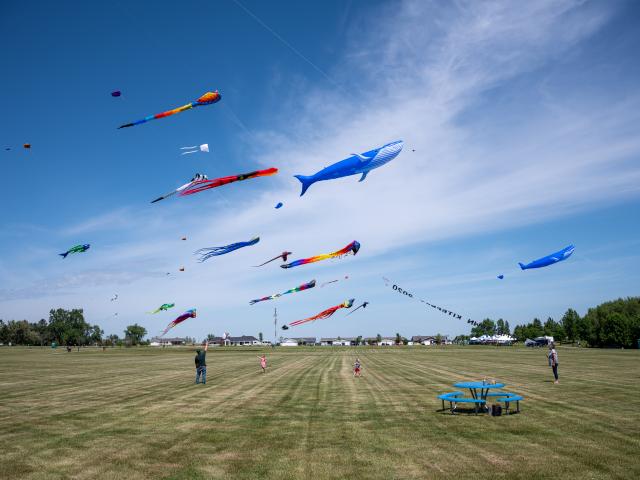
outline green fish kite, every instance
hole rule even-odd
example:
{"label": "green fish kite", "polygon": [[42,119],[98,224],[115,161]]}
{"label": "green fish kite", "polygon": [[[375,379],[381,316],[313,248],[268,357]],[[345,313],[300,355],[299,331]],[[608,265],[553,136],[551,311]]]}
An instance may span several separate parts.
{"label": "green fish kite", "polygon": [[164,304],[155,310],[149,313],[153,314],[157,313],[161,311],[166,311],[169,309],[174,307],[176,305],[173,303],[169,304]]}
{"label": "green fish kite", "polygon": [[87,251],[90,247],[90,244],[86,244],[82,245],[77,245],[73,247],[67,251],[58,255],[63,256],[61,257],[66,258],[68,254],[73,253],[79,253]]}

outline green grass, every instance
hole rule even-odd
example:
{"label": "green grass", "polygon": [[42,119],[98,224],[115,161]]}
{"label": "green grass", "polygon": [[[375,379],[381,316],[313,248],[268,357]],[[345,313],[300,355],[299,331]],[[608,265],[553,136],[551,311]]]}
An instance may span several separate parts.
{"label": "green grass", "polygon": [[[33,348],[0,347],[0,479],[98,478],[113,479],[165,478],[169,479],[254,478],[294,479],[513,478],[640,478],[640,351],[560,348],[560,385],[554,385],[544,349],[477,347],[296,348],[267,350],[269,373],[261,375],[257,350],[243,347],[211,349],[207,355],[208,385],[194,385],[193,350],[189,349],[86,349],[81,352]],[[489,376],[507,384],[507,389],[525,396],[519,415],[497,417],[442,414],[437,394],[453,390],[454,382]],[[363,378],[352,378],[351,366],[357,354],[363,363]]]}

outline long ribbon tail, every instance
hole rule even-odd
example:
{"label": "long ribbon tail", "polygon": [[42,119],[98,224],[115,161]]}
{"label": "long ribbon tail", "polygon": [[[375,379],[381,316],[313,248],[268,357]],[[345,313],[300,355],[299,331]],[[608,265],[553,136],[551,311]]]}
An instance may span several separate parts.
{"label": "long ribbon tail", "polygon": [[140,120],[130,123],[122,125],[118,129],[130,127],[142,124],[152,120],[163,118],[185,111],[194,107],[195,101],[186,105],[170,110],[153,115],[148,116]]}
{"label": "long ribbon tail", "polygon": [[181,150],[185,150],[198,148],[197,144],[196,146],[190,146],[184,147],[180,147]]}
{"label": "long ribbon tail", "polygon": [[277,258],[282,258],[282,255],[281,255],[274,257],[274,258],[267,261],[262,264],[256,266],[252,266],[256,268],[257,268],[265,265],[273,261],[279,259]]}
{"label": "long ribbon tail", "polygon": [[195,151],[189,151],[181,153],[181,155],[184,155],[196,153],[199,151],[197,150],[193,150]]}

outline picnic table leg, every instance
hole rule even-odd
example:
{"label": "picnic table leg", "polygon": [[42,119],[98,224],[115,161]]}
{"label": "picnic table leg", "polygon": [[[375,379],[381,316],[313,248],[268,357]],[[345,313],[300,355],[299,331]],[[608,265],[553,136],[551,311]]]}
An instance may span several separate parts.
{"label": "picnic table leg", "polygon": [[519,399],[517,402],[517,413],[520,413],[519,406]]}

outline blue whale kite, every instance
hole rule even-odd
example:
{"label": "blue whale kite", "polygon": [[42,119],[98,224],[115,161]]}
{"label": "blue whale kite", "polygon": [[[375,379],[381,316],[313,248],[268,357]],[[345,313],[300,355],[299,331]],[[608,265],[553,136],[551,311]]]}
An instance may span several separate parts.
{"label": "blue whale kite", "polygon": [[572,244],[559,251],[549,255],[533,261],[528,264],[519,263],[519,265],[522,270],[529,269],[545,267],[556,263],[565,260],[571,256],[575,248]]}
{"label": "blue whale kite", "polygon": [[353,154],[348,158],[331,165],[311,176],[294,175],[302,184],[302,190],[300,196],[304,195],[307,189],[314,183],[319,181],[330,180],[357,174],[362,174],[360,182],[364,180],[370,171],[383,165],[394,159],[401,151],[403,147],[403,141],[399,140],[387,144],[376,149],[365,152],[361,154]]}

